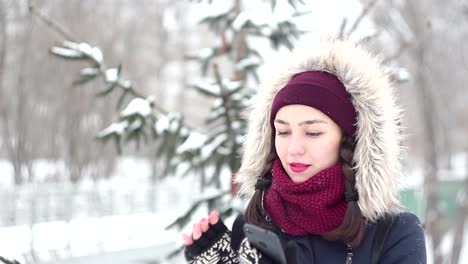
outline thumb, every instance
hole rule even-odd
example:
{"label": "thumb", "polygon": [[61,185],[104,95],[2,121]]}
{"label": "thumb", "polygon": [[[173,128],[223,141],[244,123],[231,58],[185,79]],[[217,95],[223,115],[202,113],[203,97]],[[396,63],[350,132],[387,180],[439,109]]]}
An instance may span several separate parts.
{"label": "thumb", "polygon": [[295,241],[290,241],[286,244],[285,251],[285,256],[288,264],[296,264],[298,263],[297,259],[298,249],[299,247]]}

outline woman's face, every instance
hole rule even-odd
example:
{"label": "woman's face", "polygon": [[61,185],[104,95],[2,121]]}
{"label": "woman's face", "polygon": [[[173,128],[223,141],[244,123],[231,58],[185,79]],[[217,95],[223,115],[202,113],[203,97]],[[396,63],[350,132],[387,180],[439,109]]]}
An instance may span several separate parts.
{"label": "woman's face", "polygon": [[335,165],[339,158],[339,152],[341,143],[342,133],[340,127],[326,115],[315,108],[303,105],[289,105],[283,107],[278,111],[274,120],[275,132],[275,145],[277,154],[285,170],[294,183],[298,183],[303,182],[310,178],[318,172]]}

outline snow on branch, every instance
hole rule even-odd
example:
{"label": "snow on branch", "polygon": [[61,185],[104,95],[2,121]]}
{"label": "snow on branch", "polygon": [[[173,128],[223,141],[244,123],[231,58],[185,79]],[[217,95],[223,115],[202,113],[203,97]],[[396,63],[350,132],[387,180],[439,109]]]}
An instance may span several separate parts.
{"label": "snow on branch", "polygon": [[140,98],[136,98],[132,99],[125,109],[121,112],[120,116],[122,117],[126,117],[134,115],[139,115],[143,117],[146,117],[150,115],[152,111],[152,106],[154,102],[154,101],[153,97],[149,97],[146,99]]}
{"label": "snow on branch", "polygon": [[[170,132],[174,132],[183,124],[182,121],[182,116],[178,113],[170,113],[167,115],[163,115],[159,116],[153,127],[156,133],[160,135],[167,131]],[[187,128],[186,126],[183,127]]]}
{"label": "snow on branch", "polygon": [[246,70],[247,68],[260,66],[261,62],[261,61],[258,57],[254,56],[250,56],[239,61],[236,65],[236,69],[241,70]]}
{"label": "snow on branch", "polygon": [[194,131],[190,133],[189,137],[185,140],[183,144],[180,145],[177,149],[177,154],[181,154],[185,152],[191,152],[195,150],[201,149],[207,139],[206,135],[196,131]]}
{"label": "snow on branch", "polygon": [[71,49],[60,47],[52,47],[50,50],[51,53],[55,55],[60,56],[64,58],[71,59],[81,59],[85,57],[84,54],[78,51]]}
{"label": "snow on branch", "polygon": [[[213,97],[219,97],[223,95],[221,89],[218,84],[214,82],[211,80],[198,80],[194,82],[193,81],[192,86],[204,94]],[[238,81],[233,81],[229,79],[223,79],[222,82],[223,87],[229,92],[227,93],[231,93],[236,91],[242,87],[242,82]]]}
{"label": "snow on branch", "polygon": [[186,57],[191,59],[206,60],[214,56],[216,52],[216,49],[214,48],[204,48],[202,49],[186,56]]}
{"label": "snow on branch", "polygon": [[112,83],[116,83],[118,81],[119,75],[119,69],[117,68],[112,68],[108,69],[104,72],[105,82]]}
{"label": "snow on branch", "polygon": [[106,128],[100,131],[97,136],[99,138],[103,138],[113,134],[116,135],[122,136],[127,128],[129,124],[128,121],[121,121],[123,122],[113,123]]}
{"label": "snow on branch", "polygon": [[68,59],[89,59],[93,61],[96,65],[101,65],[103,60],[103,55],[101,50],[97,47],[93,47],[87,43],[78,43],[70,41],[64,41],[61,46],[55,46],[50,49],[50,52],[55,55]]}

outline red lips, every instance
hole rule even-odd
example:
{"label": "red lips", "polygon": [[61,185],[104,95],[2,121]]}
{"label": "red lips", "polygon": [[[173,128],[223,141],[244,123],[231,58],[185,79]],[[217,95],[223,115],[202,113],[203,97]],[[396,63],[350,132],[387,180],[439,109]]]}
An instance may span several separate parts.
{"label": "red lips", "polygon": [[306,170],[311,166],[309,165],[300,163],[296,163],[292,162],[294,163],[289,163],[290,168],[293,172],[298,173],[302,172]]}

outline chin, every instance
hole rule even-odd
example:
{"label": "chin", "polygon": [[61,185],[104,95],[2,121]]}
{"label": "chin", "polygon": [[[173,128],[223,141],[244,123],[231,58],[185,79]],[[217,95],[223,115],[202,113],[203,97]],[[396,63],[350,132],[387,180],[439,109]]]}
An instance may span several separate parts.
{"label": "chin", "polygon": [[312,171],[313,172],[306,171],[299,173],[297,173],[290,171],[288,174],[292,181],[296,183],[301,183],[306,181],[312,177],[317,173]]}
{"label": "chin", "polygon": [[[290,179],[295,183],[301,183],[306,181],[311,177],[309,177],[302,175],[298,175],[295,173],[291,174],[289,174]],[[291,176],[292,175],[294,176]]]}

